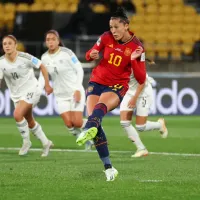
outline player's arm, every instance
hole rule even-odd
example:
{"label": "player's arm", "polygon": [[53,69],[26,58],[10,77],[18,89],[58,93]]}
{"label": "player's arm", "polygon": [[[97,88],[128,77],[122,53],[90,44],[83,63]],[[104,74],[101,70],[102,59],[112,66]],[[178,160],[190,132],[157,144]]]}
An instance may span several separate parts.
{"label": "player's arm", "polygon": [[45,66],[43,66],[45,65],[41,63],[40,66],[40,70],[43,76],[45,84],[44,83],[45,86],[44,87],[47,94],[48,95],[52,93],[53,92],[53,88],[50,86],[49,82],[49,78],[48,73]]}
{"label": "player's arm", "polygon": [[146,79],[146,74],[145,57],[145,52],[144,54],[143,49],[138,49],[140,50],[136,50],[136,54],[132,54],[131,61],[132,68],[134,75],[134,76],[138,83],[138,86],[134,95],[131,99],[128,104],[128,107],[133,108],[136,106],[136,103],[139,96],[144,88]]}
{"label": "player's arm", "polygon": [[[41,70],[39,76],[38,80],[41,88],[44,89],[45,85],[45,81],[42,73]],[[45,63],[42,55],[41,60],[44,65],[45,65]]]}
{"label": "player's arm", "polygon": [[43,76],[45,84],[44,85],[45,90],[47,94],[48,95],[52,93],[53,92],[53,88],[50,86],[49,82],[49,78],[48,73],[45,66],[44,65],[43,63],[42,65],[42,61],[37,58],[33,56],[28,54],[29,57],[30,55],[30,59],[32,66],[33,66],[38,69],[40,69],[41,72]]}
{"label": "player's arm", "polygon": [[86,52],[86,59],[87,61],[91,61],[99,59],[99,52],[104,49],[105,45],[105,43],[106,37],[104,33],[103,35],[101,35],[95,44],[90,50]]}
{"label": "player's arm", "polygon": [[135,79],[136,79],[139,84],[141,84],[145,83],[146,79],[146,73],[145,56],[145,52],[144,52],[142,47],[140,45],[131,55],[131,64]]}
{"label": "player's arm", "polygon": [[80,62],[74,53],[72,52],[71,56],[70,57],[70,62],[72,66],[75,70],[77,74],[77,78],[76,85],[75,84],[76,89],[74,93],[74,98],[76,102],[80,102],[81,98],[81,94],[80,90],[81,91],[83,79],[84,73],[82,66]]}

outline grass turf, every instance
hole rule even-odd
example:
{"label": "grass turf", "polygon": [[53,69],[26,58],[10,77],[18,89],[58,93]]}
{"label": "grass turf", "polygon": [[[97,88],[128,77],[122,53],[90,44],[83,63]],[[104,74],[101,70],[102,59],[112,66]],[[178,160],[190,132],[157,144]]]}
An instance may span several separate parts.
{"label": "grass turf", "polygon": [[[166,199],[187,200],[200,199],[200,191],[199,187],[200,181],[200,157],[196,156],[190,156],[154,155],[150,155],[144,158],[134,159],[130,157],[135,150],[135,148],[127,138],[120,127],[118,117],[108,117],[104,119],[103,126],[106,132],[109,143],[109,149],[123,151],[121,152],[111,152],[111,157],[113,165],[118,169],[119,175],[115,182],[106,182],[102,164],[96,152],[51,152],[48,158],[40,158],[40,152],[30,152],[26,157],[19,157],[16,151],[0,150],[0,195],[2,200],[20,199],[21,200],[30,199],[69,200],[100,199],[118,200],[127,199],[148,200]],[[141,133],[141,138],[150,152],[171,152],[196,154],[200,153],[200,127],[199,123],[200,117],[196,116],[187,116],[183,117],[173,116],[165,117],[167,122],[169,133],[169,137],[165,139],[160,138],[159,133],[155,131]],[[37,120],[42,126],[47,135],[55,144],[55,148],[74,149],[84,149],[75,145],[75,138],[67,132],[60,118],[37,118]],[[7,118],[1,118],[0,143],[0,147],[21,147],[21,140],[13,119]],[[36,139],[32,137],[33,148],[41,148],[41,144]],[[157,120],[154,116],[149,120]]]}

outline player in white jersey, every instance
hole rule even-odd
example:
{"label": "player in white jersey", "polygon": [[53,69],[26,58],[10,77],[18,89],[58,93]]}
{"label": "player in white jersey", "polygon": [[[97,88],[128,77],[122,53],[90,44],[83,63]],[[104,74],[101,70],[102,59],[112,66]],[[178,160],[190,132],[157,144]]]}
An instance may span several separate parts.
{"label": "player in white jersey", "polygon": [[40,69],[44,77],[45,81],[45,90],[48,95],[54,91],[49,84],[48,74],[43,64],[35,57],[29,54],[17,51],[17,39],[12,35],[8,35],[3,38],[2,43],[5,54],[0,59],[0,82],[4,78],[8,88],[9,88],[11,97],[14,103],[15,107],[14,113],[13,113],[16,124],[19,131],[23,140],[23,145],[19,152],[19,155],[23,155],[27,154],[28,150],[30,149],[31,145],[29,130],[40,140],[43,146],[43,151],[41,156],[44,157],[48,155],[50,148],[53,144],[46,136],[41,127],[39,123],[34,120],[32,112],[33,106],[37,104],[40,98],[42,92],[37,79],[34,74],[33,68]]}
{"label": "player in white jersey", "polygon": [[[66,126],[69,132],[76,136],[80,134],[82,128],[85,126],[86,120],[83,120],[83,114],[85,102],[85,91],[82,84],[84,72],[81,64],[75,54],[69,49],[62,46],[58,32],[54,30],[51,30],[46,33],[46,44],[48,51],[42,55],[41,61],[46,65],[47,70],[50,75],[53,82],[54,94],[56,99],[58,111]],[[85,146],[86,150],[90,150],[93,143],[92,141],[88,141]],[[40,82],[42,83],[42,78],[40,78]]]}
{"label": "player in white jersey", "polygon": [[[165,122],[163,118],[158,119],[158,121],[156,122],[149,121],[147,120],[150,107],[151,107],[153,99],[153,92],[151,82],[153,79],[147,76],[146,82],[144,87],[140,93],[140,90],[139,85],[133,75],[132,73],[131,75],[129,85],[129,89],[124,97],[122,102],[120,106],[120,123],[123,128],[127,134],[129,139],[136,145],[137,150],[135,154],[131,156],[134,157],[139,157],[148,155],[148,151],[142,142],[137,131],[143,132],[141,131],[159,130],[162,138],[166,138],[168,134],[168,131],[166,127]],[[134,127],[131,123],[132,119],[133,112],[133,108],[136,112],[136,126],[135,124],[136,130]]]}

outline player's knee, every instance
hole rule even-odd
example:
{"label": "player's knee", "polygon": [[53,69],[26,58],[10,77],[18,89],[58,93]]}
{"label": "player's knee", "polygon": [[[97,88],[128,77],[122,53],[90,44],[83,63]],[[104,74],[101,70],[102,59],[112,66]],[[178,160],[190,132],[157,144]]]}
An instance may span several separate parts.
{"label": "player's knee", "polygon": [[123,129],[124,128],[129,127],[131,125],[131,121],[126,120],[122,121],[124,120],[120,121],[120,123]]}
{"label": "player's knee", "polygon": [[18,122],[22,121],[24,117],[23,116],[21,112],[17,109],[15,109],[13,113],[13,115],[14,119]]}
{"label": "player's knee", "polygon": [[138,131],[143,132],[144,130],[145,132],[146,124],[140,125],[135,124],[137,125],[135,126],[137,130]]}
{"label": "player's knee", "polygon": [[29,128],[33,128],[36,124],[35,120],[33,119],[29,120],[27,120]]}
{"label": "player's knee", "polygon": [[78,120],[75,120],[73,123],[73,127],[80,128],[81,128],[83,123],[82,119]]}
{"label": "player's knee", "polygon": [[64,121],[66,127],[67,126],[68,128],[72,128],[73,126],[72,122],[68,120],[66,121]]}

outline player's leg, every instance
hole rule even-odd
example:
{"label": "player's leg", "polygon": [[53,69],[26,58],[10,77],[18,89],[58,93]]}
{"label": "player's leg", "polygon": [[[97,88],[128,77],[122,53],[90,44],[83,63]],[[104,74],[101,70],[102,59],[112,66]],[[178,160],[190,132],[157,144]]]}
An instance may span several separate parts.
{"label": "player's leg", "polygon": [[74,136],[76,136],[76,133],[72,122],[71,113],[71,100],[68,100],[60,98],[56,98],[56,100],[58,112],[63,120],[64,123],[66,128],[70,134],[71,133]]}
{"label": "player's leg", "polygon": [[[95,146],[100,158],[103,163],[105,170],[107,181],[113,181],[118,174],[118,172],[112,165],[112,164],[110,160],[109,153],[106,136],[101,124],[100,124],[97,129],[97,132],[95,138],[94,136],[94,140]],[[89,111],[89,114],[94,113],[95,108],[97,109],[99,107],[96,107],[99,103],[97,103],[98,102],[104,102],[104,95],[105,94],[109,96],[109,93],[104,93],[103,92],[102,96],[98,97],[94,95],[88,96],[87,103],[87,107]],[[94,102],[96,102],[96,104],[95,106],[95,104]],[[92,109],[93,107],[93,111],[92,113]],[[103,98],[101,98],[102,97],[103,95]]]}
{"label": "player's leg", "polygon": [[[83,89],[81,92],[81,99],[78,103],[74,101],[72,101],[71,106],[71,111],[72,109],[71,115],[73,126],[77,135],[78,136],[83,130],[87,122],[87,119],[83,119],[83,113],[85,105],[85,92]],[[94,143],[93,140],[87,140],[85,144],[85,150],[91,150]]]}
{"label": "player's leg", "polygon": [[24,117],[25,117],[28,123],[29,128],[33,134],[35,136],[40,140],[43,146],[43,151],[41,155],[43,157],[44,157],[48,156],[50,149],[53,145],[52,141],[47,138],[40,124],[34,120],[33,116],[33,112],[32,111],[34,106],[39,102],[40,98],[42,92],[39,86],[36,86],[36,87],[32,89],[32,95],[28,95],[30,94],[30,90],[23,98],[24,102],[32,106],[30,107],[29,107],[28,111],[25,115]]}
{"label": "player's leg", "polygon": [[[88,118],[88,120],[85,127],[85,132],[82,132],[80,135],[77,140],[77,144],[80,145],[84,144],[87,141],[92,139],[97,135],[98,129],[98,128],[101,124],[103,118],[107,112],[115,108],[119,105],[120,101],[120,100],[117,94],[113,92],[105,92],[103,93],[102,93],[97,104],[95,105],[91,115]],[[89,97],[88,95],[88,99],[93,98],[91,94]],[[88,103],[87,104],[88,106]]]}
{"label": "player's leg", "polygon": [[15,104],[15,109],[13,115],[16,122],[16,125],[20,133],[23,140],[23,143],[21,148],[19,152],[19,155],[23,155],[27,154],[29,149],[30,149],[31,145],[29,129],[27,121],[24,117],[24,115],[29,111],[27,110],[31,108],[31,105],[29,105],[25,102],[24,101],[20,101],[16,103]]}
{"label": "player's leg", "polygon": [[128,137],[136,146],[137,150],[135,154],[134,153],[135,157],[139,157],[148,155],[148,150],[147,152],[146,148],[142,142],[138,133],[134,126],[133,126],[131,122],[132,122],[133,109],[128,108],[128,102],[130,101],[131,97],[132,96],[127,93],[126,94],[123,99],[123,100],[120,105],[120,119],[121,119],[120,123],[122,127],[125,131],[127,133]]}
{"label": "player's leg", "polygon": [[[120,100],[118,94],[114,93],[115,92],[106,91],[104,86],[98,86],[97,84],[95,89],[95,84],[92,89],[93,93],[88,95],[87,100],[87,109],[89,116],[88,121],[85,126],[86,130],[82,132],[77,140],[77,144],[79,141],[80,143],[81,144],[90,139],[94,139],[95,145],[96,148],[100,158],[104,164],[107,181],[113,181],[119,172],[112,166],[109,156],[109,151],[107,145],[107,140],[104,131],[101,126],[101,122],[103,117],[107,112],[108,109],[108,111],[114,109],[119,104]],[[105,92],[101,94],[104,90]],[[98,94],[98,90],[100,91]]]}
{"label": "player's leg", "polygon": [[48,156],[50,149],[53,145],[53,142],[52,141],[48,139],[41,126],[38,122],[36,122],[33,116],[32,110],[32,106],[28,111],[25,116],[24,116],[28,123],[29,128],[30,130],[36,138],[40,140],[43,146],[43,151],[41,155],[43,157],[44,157]]}
{"label": "player's leg", "polygon": [[[164,119],[160,119],[156,122],[152,121],[148,121],[147,118],[150,107],[152,103],[152,97],[150,96],[146,96],[148,97],[143,97],[139,98],[137,102],[136,125],[136,129],[141,132],[143,131],[147,131],[156,130],[160,131],[161,135],[162,138],[166,138],[168,134],[168,131],[166,127]],[[145,118],[145,119],[142,118],[146,117]]]}

